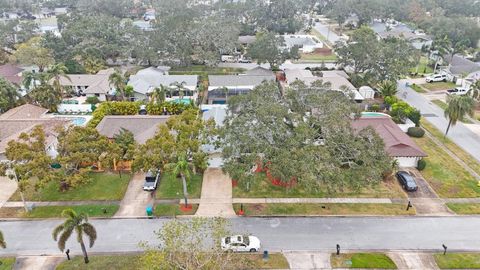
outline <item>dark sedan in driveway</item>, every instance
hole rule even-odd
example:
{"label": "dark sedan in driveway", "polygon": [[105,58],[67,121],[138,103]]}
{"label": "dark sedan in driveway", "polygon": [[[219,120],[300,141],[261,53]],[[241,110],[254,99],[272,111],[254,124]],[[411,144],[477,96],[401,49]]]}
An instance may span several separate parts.
{"label": "dark sedan in driveway", "polygon": [[410,174],[405,171],[400,171],[396,173],[396,176],[403,188],[407,191],[415,191],[419,188],[418,187],[415,180]]}

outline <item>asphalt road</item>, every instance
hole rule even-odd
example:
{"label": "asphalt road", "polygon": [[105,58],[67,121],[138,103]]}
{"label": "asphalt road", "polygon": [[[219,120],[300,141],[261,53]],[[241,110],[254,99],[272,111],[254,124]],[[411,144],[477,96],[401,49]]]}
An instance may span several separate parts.
{"label": "asphalt road", "polygon": [[[420,110],[423,116],[438,129],[444,133],[448,125],[448,121],[444,116],[444,111],[440,108],[432,103],[427,99],[412,89],[406,87],[404,81],[399,81],[399,89],[398,96],[416,108]],[[479,161],[480,161],[480,137],[459,121],[455,126],[451,127],[447,137],[453,141],[463,149]],[[407,96],[402,95],[406,89],[407,93]]]}
{"label": "asphalt road", "polygon": [[[477,230],[480,226],[480,217],[324,217],[320,218],[235,218],[231,220],[234,232],[254,234],[260,238],[264,249],[271,251],[290,250],[332,250],[338,242],[343,249],[358,249],[421,250],[441,249],[442,242],[446,244],[450,250],[471,250],[480,251],[480,235]],[[119,252],[140,251],[139,242],[148,240],[152,244],[159,244],[155,240],[154,231],[159,229],[167,219],[143,219],[139,220],[131,219],[106,219],[91,221],[97,229],[98,237],[96,244],[90,251],[97,252]],[[53,228],[62,220],[44,220],[42,221],[5,221],[0,223],[0,230],[4,233],[8,247],[0,251],[0,255],[50,255],[59,254],[56,244],[52,239],[51,234]],[[66,245],[74,254],[78,254],[80,250],[74,235]]]}
{"label": "asphalt road", "polygon": [[317,22],[314,26],[315,30],[316,30],[326,38],[332,44],[334,44],[341,39],[340,38],[335,32],[329,30],[329,29],[326,25],[321,22]]}

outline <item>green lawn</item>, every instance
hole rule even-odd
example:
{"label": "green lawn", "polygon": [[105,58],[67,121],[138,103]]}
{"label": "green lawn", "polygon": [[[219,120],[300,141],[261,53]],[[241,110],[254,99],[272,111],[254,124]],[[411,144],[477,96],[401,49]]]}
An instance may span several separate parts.
{"label": "green lawn", "polygon": [[178,204],[156,204],[155,207],[154,211],[154,215],[158,217],[163,216],[168,216],[189,215],[194,215],[198,208],[198,204],[196,204],[192,205],[192,210],[188,212],[181,211],[180,209],[180,205]]}
{"label": "green lawn", "polygon": [[249,191],[245,191],[244,187],[238,186],[233,188],[233,198],[295,198],[308,197],[352,197],[375,198],[405,198],[406,196],[397,182],[393,178],[387,181],[381,181],[378,186],[370,188],[365,188],[358,192],[351,192],[347,191],[340,193],[328,193],[324,190],[308,190],[300,186],[298,186],[291,188],[285,188],[272,185],[266,177],[264,173],[257,173]]}
{"label": "green lawn", "polygon": [[[83,257],[79,256],[74,257],[71,261],[64,261],[57,266],[56,270],[81,270],[85,269],[94,270],[123,270],[140,269],[142,268],[141,261],[141,255],[127,255],[124,254],[120,255],[96,256],[89,256],[90,262],[87,267],[83,261]],[[289,264],[285,257],[280,253],[271,253],[268,260],[264,261],[261,254],[231,254],[235,257],[234,260],[242,263],[239,268],[236,267],[230,270],[251,269],[289,269]]]}
{"label": "green lawn", "polygon": [[[70,201],[93,200],[101,201],[110,200],[121,200],[123,197],[127,188],[131,175],[129,174],[122,174],[121,179],[118,174],[104,173],[91,173],[91,181],[88,183],[64,192],[59,191],[59,186],[57,182],[52,182],[37,192],[35,192],[32,186],[25,192],[26,199],[32,201]],[[12,201],[20,201],[21,199],[18,190],[10,199]]]}
{"label": "green lawn", "polygon": [[417,66],[413,67],[409,70],[410,73],[427,74],[433,73],[433,68],[428,65],[428,58],[424,56],[422,56]]}
{"label": "green lawn", "polygon": [[441,269],[480,269],[480,253],[447,253],[446,255],[440,254],[435,254],[434,257],[437,264]]}
{"label": "green lawn", "polygon": [[439,107],[443,110],[445,110],[448,106],[444,101],[436,99],[435,99],[431,101],[433,103]]}
{"label": "green lawn", "polygon": [[[30,213],[25,213],[24,209],[23,207],[13,208],[0,208],[0,217],[5,218],[54,218],[61,217],[62,211],[69,208],[74,210],[78,213],[82,212],[88,214],[89,217],[110,217],[115,214],[119,207],[118,205],[81,205],[77,206],[43,206],[35,207]],[[104,214],[104,208],[107,211]]]}
{"label": "green lawn", "polygon": [[480,214],[480,204],[476,203],[447,203],[446,205],[453,211],[457,214],[468,215],[473,215]]}
{"label": "green lawn", "polygon": [[13,269],[13,267],[15,263],[15,258],[7,257],[2,257],[1,259],[0,257],[0,262],[1,262],[0,266],[0,270],[9,270]]}
{"label": "green lawn", "polygon": [[422,138],[413,138],[419,147],[429,155],[425,159],[427,166],[421,173],[440,197],[452,198],[471,197],[476,197],[480,196],[480,187],[478,187],[476,179],[434,142],[427,135]]}
{"label": "green lawn", "polygon": [[[415,215],[415,209],[413,208],[406,212],[406,205],[402,204],[365,204],[343,203],[327,203],[323,204],[295,203],[285,204],[287,203],[274,203],[270,204],[243,204],[245,215],[249,216],[262,215],[285,215],[289,216],[302,215]],[[240,204],[234,204],[234,208],[237,213],[240,209]]]}
{"label": "green lawn", "polygon": [[351,253],[336,255],[335,253],[331,255],[331,266],[334,268],[365,268],[388,269],[397,269],[395,263],[386,255],[382,253]]}
{"label": "green lawn", "polygon": [[425,129],[444,145],[448,149],[452,152],[465,163],[473,170],[480,175],[480,163],[468,153],[448,138],[443,136],[443,132],[439,130],[427,121],[422,121],[422,127]]}
{"label": "green lawn", "polygon": [[81,270],[85,269],[96,270],[125,270],[138,269],[141,267],[140,260],[142,255],[129,255],[123,254],[121,255],[92,256],[89,256],[90,261],[88,265],[85,264],[82,256],[76,256],[69,261],[64,261],[57,266],[56,270]]}
{"label": "green lawn", "polygon": [[427,91],[420,86],[416,84],[412,84],[411,86],[410,84],[410,88],[411,88],[415,91],[419,93],[427,93]]}
{"label": "green lawn", "polygon": [[421,86],[431,91],[442,91],[454,88],[456,87],[456,84],[451,82],[435,82],[431,83],[421,84]]}
{"label": "green lawn", "polygon": [[305,61],[320,61],[318,62],[325,61],[336,61],[337,59],[337,57],[335,53],[333,53],[330,55],[325,55],[310,53],[302,53],[301,55],[300,62]]}
{"label": "green lawn", "polygon": [[[164,173],[162,176],[161,181],[157,189],[156,194],[156,199],[178,199],[183,198],[183,189],[182,182],[181,178],[175,178],[172,174],[168,173]],[[202,175],[194,175],[187,183],[187,190],[190,198],[200,198],[201,193],[201,189],[203,177]]]}

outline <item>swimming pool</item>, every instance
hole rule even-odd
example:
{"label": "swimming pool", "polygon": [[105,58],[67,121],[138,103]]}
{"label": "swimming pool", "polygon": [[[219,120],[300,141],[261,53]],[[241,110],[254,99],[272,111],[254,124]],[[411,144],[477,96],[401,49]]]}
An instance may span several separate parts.
{"label": "swimming pool", "polygon": [[363,112],[361,113],[362,117],[386,117],[384,116],[391,117],[388,114],[376,112]]}
{"label": "swimming pool", "polygon": [[76,117],[71,120],[71,121],[73,125],[78,126],[84,126],[87,120],[86,118],[82,117]]}

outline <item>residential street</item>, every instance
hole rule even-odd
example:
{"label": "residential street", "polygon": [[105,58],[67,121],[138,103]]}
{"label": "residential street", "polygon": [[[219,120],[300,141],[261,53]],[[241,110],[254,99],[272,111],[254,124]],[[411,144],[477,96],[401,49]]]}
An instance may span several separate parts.
{"label": "residential street", "polygon": [[[338,242],[343,249],[379,249],[400,250],[405,249],[440,250],[442,243],[446,244],[450,250],[471,250],[480,251],[479,217],[380,217],[376,218],[360,217],[331,217],[329,218],[235,218],[231,220],[234,232],[243,233],[250,233],[259,237],[262,241],[263,250],[275,251],[296,250],[333,250]],[[103,220],[91,220],[98,232],[98,239],[91,252],[124,252],[141,250],[137,244],[141,241],[152,241],[157,244],[153,232],[159,229],[167,219],[107,219]],[[56,243],[52,240],[51,233],[53,229],[62,220],[45,220],[41,221],[13,221],[0,223],[0,229],[4,234],[9,248],[0,250],[0,254],[23,255],[54,255],[59,253]],[[81,251],[75,237],[71,237],[66,247],[77,254]]]}
{"label": "residential street", "polygon": [[[433,104],[427,99],[412,89],[405,86],[405,80],[399,80],[399,88],[398,97],[408,102],[408,103],[421,111],[423,117],[427,119],[431,123],[438,129],[443,132],[447,129],[448,121],[444,116],[443,110]],[[455,126],[451,127],[447,136],[458,145],[480,162],[480,137],[459,121]],[[406,97],[402,96],[404,91],[408,93]]]}
{"label": "residential street", "polygon": [[334,44],[341,39],[340,38],[335,32],[329,30],[327,25],[323,24],[320,20],[320,22],[317,22],[314,26],[315,30],[316,30],[326,38],[332,44]]}

